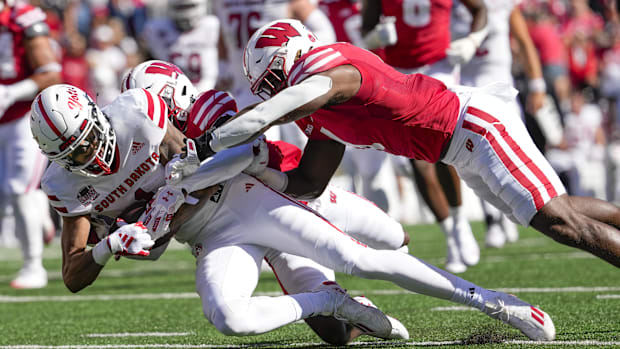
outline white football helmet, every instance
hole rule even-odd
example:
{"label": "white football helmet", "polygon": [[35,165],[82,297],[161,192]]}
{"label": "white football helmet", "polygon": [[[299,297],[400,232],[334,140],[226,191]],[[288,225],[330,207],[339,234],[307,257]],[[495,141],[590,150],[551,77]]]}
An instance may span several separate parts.
{"label": "white football helmet", "polygon": [[[31,131],[40,148],[47,157],[70,171],[83,176],[94,177],[110,173],[116,150],[116,139],[115,134],[107,118],[89,96],[79,88],[65,84],[57,84],[44,89],[34,100],[31,108],[30,123]],[[76,162],[74,157],[85,154],[89,156],[86,161]]]}
{"label": "white football helmet", "polygon": [[201,18],[207,15],[207,0],[168,0],[168,4],[171,18],[172,18],[178,28],[182,31],[188,31],[198,26],[198,24]]}
{"label": "white football helmet", "polygon": [[321,45],[316,36],[303,25],[300,21],[291,19],[284,19],[274,21],[265,25],[256,31],[249,40],[244,52],[243,63],[244,73],[250,82],[252,93],[266,99],[274,95],[284,88],[291,68],[296,60],[313,48]]}
{"label": "white football helmet", "polygon": [[142,63],[133,68],[128,72],[124,76],[121,87],[121,92],[134,88],[144,88],[160,96],[166,103],[169,109],[169,117],[171,122],[182,131],[184,130],[188,112],[198,92],[189,79],[176,65],[168,62],[157,60],[151,60]]}

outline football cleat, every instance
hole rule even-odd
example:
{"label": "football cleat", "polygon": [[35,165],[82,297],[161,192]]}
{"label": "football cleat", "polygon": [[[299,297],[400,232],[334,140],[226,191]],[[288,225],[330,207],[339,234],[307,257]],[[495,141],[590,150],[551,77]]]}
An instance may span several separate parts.
{"label": "football cleat", "polygon": [[[408,331],[404,325],[398,320],[386,314],[386,316],[390,322],[392,326],[392,330],[389,339],[409,339],[409,335]],[[370,307],[377,308],[371,300],[364,296],[357,296],[353,298],[353,299],[363,305],[369,306]]]}
{"label": "football cleat", "polygon": [[549,315],[543,311],[521,300],[515,296],[491,291],[493,297],[484,300],[483,312],[493,318],[498,319],[518,329],[530,339],[540,341],[552,341],[555,337],[555,327]]}
{"label": "football cleat", "polygon": [[339,286],[336,282],[330,281],[325,281],[314,291],[319,292],[327,292],[329,296],[328,310],[319,315],[332,316],[339,320],[344,321],[360,329],[365,334],[385,339],[389,339],[392,334],[392,326],[389,320],[385,314],[375,307],[367,306],[359,303],[349,296],[347,292]]}
{"label": "football cleat", "polygon": [[496,223],[493,223],[488,226],[485,237],[485,246],[495,248],[500,248],[504,246],[506,241],[506,236],[500,224]]}
{"label": "football cleat", "polygon": [[11,287],[15,289],[34,289],[43,288],[47,286],[48,279],[46,270],[41,266],[34,267],[30,266],[31,267],[25,267],[20,270],[17,276],[10,284]]}

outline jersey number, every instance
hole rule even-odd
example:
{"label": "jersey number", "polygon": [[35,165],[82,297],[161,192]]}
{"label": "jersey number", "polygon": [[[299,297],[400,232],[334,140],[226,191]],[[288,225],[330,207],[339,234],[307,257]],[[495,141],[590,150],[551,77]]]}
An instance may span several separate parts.
{"label": "jersey number", "polygon": [[236,39],[236,47],[240,49],[244,48],[252,34],[258,29],[258,25],[253,25],[253,23],[260,23],[261,16],[259,12],[252,11],[245,13],[229,13],[229,22],[233,29],[234,34]]}
{"label": "jersey number", "polygon": [[193,52],[188,55],[184,55],[175,51],[170,54],[170,61],[174,64],[182,68],[184,72],[192,83],[196,83],[200,82],[202,75],[202,61],[200,53],[196,52]]}
{"label": "jersey number", "polygon": [[431,20],[431,15],[430,11],[431,7],[431,0],[403,0],[403,20],[408,26],[413,27],[423,27],[429,24]]}

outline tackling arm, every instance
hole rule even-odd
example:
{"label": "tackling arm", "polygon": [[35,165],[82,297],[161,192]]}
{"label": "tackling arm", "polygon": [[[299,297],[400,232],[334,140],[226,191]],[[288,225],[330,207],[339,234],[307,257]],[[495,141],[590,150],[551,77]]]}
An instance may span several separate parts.
{"label": "tackling arm", "polygon": [[217,152],[253,140],[273,124],[291,122],[310,115],[323,107],[342,103],[348,100],[356,94],[361,86],[361,73],[351,65],[342,65],[309,77],[296,85],[286,88],[270,99],[251,108],[242,110],[237,117],[210,133],[196,139],[198,150],[198,155],[201,160]]}

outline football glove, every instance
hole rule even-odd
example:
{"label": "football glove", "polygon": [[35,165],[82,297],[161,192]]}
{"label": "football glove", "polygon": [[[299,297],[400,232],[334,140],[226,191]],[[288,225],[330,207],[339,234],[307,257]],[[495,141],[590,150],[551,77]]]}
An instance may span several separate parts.
{"label": "football glove", "polygon": [[463,38],[452,41],[446,52],[447,60],[453,65],[462,65],[468,63],[474,56],[476,52],[488,34],[488,25],[482,29],[471,33],[467,36]]}
{"label": "football glove", "polygon": [[258,176],[262,174],[267,166],[269,162],[269,150],[266,142],[266,138],[263,134],[253,141],[253,148],[254,158],[250,164],[243,172],[254,176]]}
{"label": "football glove", "polygon": [[159,188],[159,189],[147,206],[146,211],[142,214],[138,220],[142,222],[147,229],[149,234],[154,241],[164,236],[168,232],[170,223],[175,213],[185,201],[185,196],[182,190],[176,188],[168,185]]}
{"label": "football glove", "polygon": [[196,172],[200,166],[200,163],[195,142],[191,139],[186,139],[185,157],[181,157],[181,155],[177,154],[166,164],[165,171],[166,181],[168,185],[174,185],[180,182],[184,176],[186,177]]}
{"label": "football glove", "polygon": [[128,224],[121,220],[116,222],[120,227],[114,232],[96,244],[92,251],[93,258],[96,263],[103,266],[109,259],[112,255],[121,256],[135,255],[136,256],[147,256],[151,253],[149,251],[155,242],[147,232],[147,228],[140,222]]}

